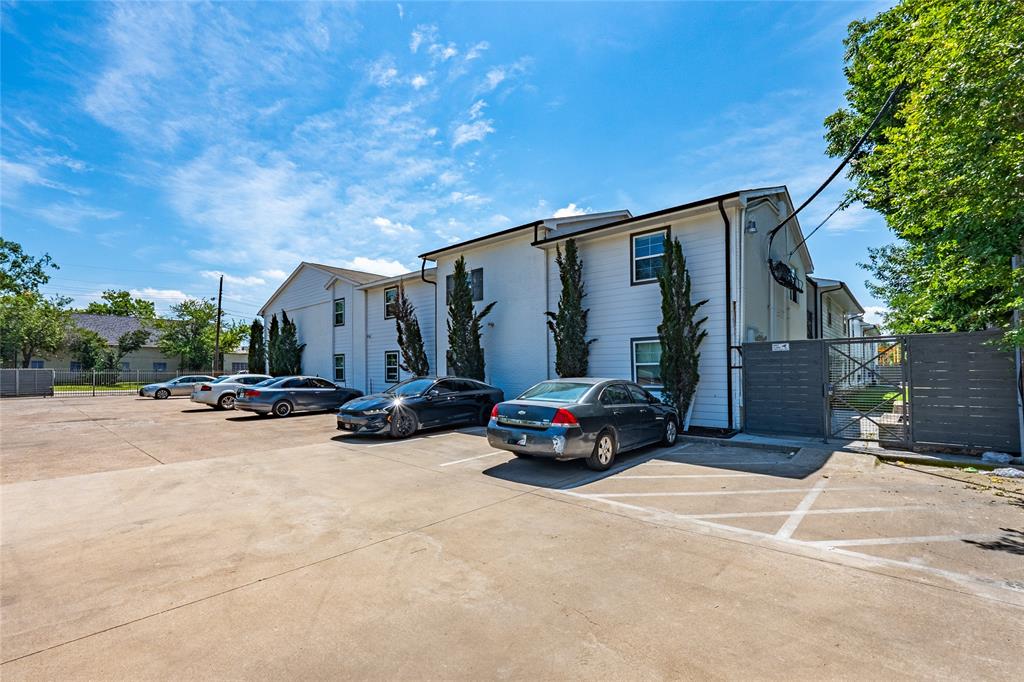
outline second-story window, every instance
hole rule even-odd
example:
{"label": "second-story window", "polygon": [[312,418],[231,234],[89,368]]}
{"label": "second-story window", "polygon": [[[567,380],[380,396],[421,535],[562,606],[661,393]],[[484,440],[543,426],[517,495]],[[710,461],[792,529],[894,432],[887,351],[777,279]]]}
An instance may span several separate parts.
{"label": "second-story window", "polygon": [[638,284],[655,282],[663,267],[665,239],[668,235],[668,229],[658,229],[660,230],[631,235],[631,284]]}
{"label": "second-story window", "polygon": [[[482,301],[484,296],[483,289],[483,268],[475,268],[469,272],[470,285],[472,293],[472,301],[476,302]],[[450,303],[454,284],[454,276],[449,274],[446,278],[446,303]]]}
{"label": "second-story window", "polygon": [[384,315],[385,319],[391,319],[396,318],[398,302],[398,287],[391,287],[384,290]]}
{"label": "second-story window", "polygon": [[345,325],[345,298],[334,299],[334,326],[341,326]]}

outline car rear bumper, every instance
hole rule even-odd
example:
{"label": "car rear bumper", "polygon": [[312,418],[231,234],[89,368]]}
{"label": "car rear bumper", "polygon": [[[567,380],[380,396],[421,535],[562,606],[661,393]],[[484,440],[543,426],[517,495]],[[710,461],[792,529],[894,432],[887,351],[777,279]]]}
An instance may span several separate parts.
{"label": "car rear bumper", "polygon": [[593,440],[587,438],[580,427],[554,426],[541,430],[502,425],[491,419],[487,427],[487,434],[489,445],[494,448],[532,456],[562,460],[576,459],[589,456],[593,449]]}
{"label": "car rear bumper", "polygon": [[247,402],[244,402],[236,398],[235,409],[238,410],[262,413],[270,413],[273,407],[271,404]]}
{"label": "car rear bumper", "polygon": [[365,415],[342,413],[337,414],[337,429],[357,433],[377,433],[386,429],[389,425],[387,414],[375,415]]}
{"label": "car rear bumper", "polygon": [[203,392],[193,392],[190,397],[191,401],[208,405],[216,405],[219,395],[215,395],[212,391],[207,391]]}

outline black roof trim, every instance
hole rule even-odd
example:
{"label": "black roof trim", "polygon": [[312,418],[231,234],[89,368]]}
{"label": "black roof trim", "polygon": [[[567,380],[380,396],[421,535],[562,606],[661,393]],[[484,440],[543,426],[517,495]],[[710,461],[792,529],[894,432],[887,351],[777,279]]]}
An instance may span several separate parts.
{"label": "black roof trim", "polygon": [[672,207],[667,208],[605,224],[599,225],[567,234],[546,239],[537,240],[531,243],[535,246],[556,242],[568,238],[572,238],[606,229],[617,227],[676,212],[739,197],[742,191],[734,191],[729,193],[703,199]]}
{"label": "black roof trim", "polygon": [[543,223],[543,220],[537,220],[528,223],[488,234],[427,252],[418,256],[422,259],[433,260],[432,256],[452,250],[459,249],[482,241],[512,233],[527,228],[533,228]]}

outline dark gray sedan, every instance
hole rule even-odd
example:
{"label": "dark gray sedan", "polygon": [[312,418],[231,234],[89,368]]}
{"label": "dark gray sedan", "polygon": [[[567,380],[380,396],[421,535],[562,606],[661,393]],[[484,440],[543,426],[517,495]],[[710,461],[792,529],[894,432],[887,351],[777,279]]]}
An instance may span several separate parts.
{"label": "dark gray sedan", "polygon": [[340,386],[323,378],[306,376],[291,376],[272,379],[237,392],[234,406],[236,410],[249,411],[264,415],[272,414],[284,418],[297,411],[335,410],[343,404],[364,394],[357,389]]}
{"label": "dark gray sedan", "polygon": [[617,379],[568,378],[542,382],[529,389],[516,399],[495,405],[487,429],[488,441],[492,447],[509,451],[520,457],[538,457],[565,460],[585,458],[590,469],[605,471],[611,466],[617,454],[657,442],[670,446],[675,443],[678,433],[678,413],[635,383]]}

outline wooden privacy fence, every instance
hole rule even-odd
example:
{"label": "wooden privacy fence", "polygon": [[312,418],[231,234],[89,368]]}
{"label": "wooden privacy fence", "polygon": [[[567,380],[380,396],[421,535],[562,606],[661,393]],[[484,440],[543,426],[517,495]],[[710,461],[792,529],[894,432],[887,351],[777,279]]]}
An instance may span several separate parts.
{"label": "wooden privacy fence", "polygon": [[743,401],[744,431],[768,435],[794,435],[830,439],[873,440],[903,446],[949,446],[967,449],[1020,452],[1017,394],[1020,386],[1012,353],[995,344],[1001,334],[997,331],[967,333],[930,334],[743,344]]}

